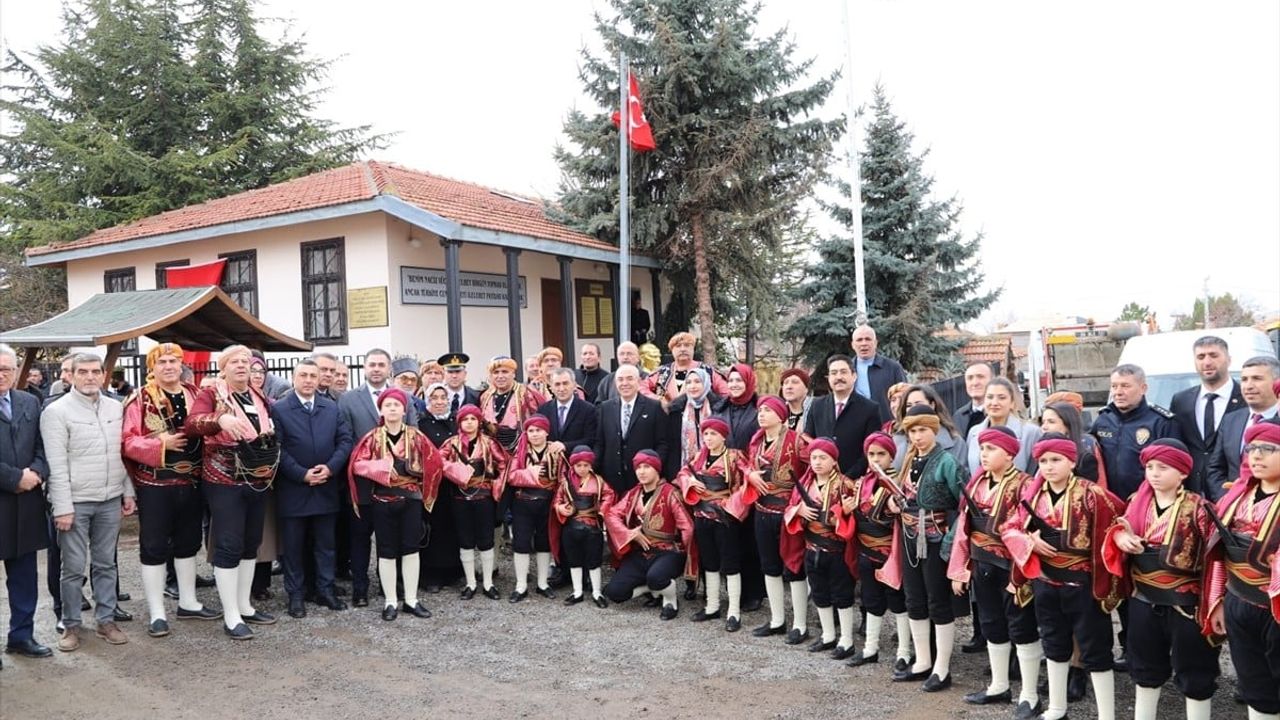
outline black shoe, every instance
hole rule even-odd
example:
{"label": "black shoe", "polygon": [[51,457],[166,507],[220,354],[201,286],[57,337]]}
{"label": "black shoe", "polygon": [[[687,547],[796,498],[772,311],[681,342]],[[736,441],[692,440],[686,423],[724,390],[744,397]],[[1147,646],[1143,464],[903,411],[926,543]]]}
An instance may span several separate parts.
{"label": "black shoe", "polygon": [[895,670],[891,677],[892,682],[907,682],[923,680],[931,676],[931,669],[927,669],[917,672],[912,672],[909,667],[904,670],[900,671]]}
{"label": "black shoe", "polygon": [[813,653],[830,651],[835,648],[837,641],[833,639],[833,640],[825,642],[819,638],[812,643],[808,648],[808,652]]}
{"label": "black shoe", "polygon": [[62,620],[60,618],[56,623],[55,628],[58,634],[61,635],[65,630],[65,626]]}
{"label": "black shoe", "polygon": [[114,611],[113,618],[116,622],[125,622],[132,621],[134,618],[133,614],[117,606]]}
{"label": "black shoe", "polygon": [[567,606],[575,605],[581,603],[585,600],[585,595],[574,595],[572,594],[566,597],[563,604]]}
{"label": "black shoe", "polygon": [[270,572],[271,576],[279,576],[283,575],[283,568],[281,563],[277,561],[273,561],[271,565]]}
{"label": "black shoe", "polygon": [[476,593],[476,589],[468,586],[469,587],[464,587],[460,594],[461,600],[469,600],[473,599]]}
{"label": "black shoe", "polygon": [[687,601],[693,602],[697,597],[697,582],[686,582],[683,598]]}
{"label": "black shoe", "polygon": [[570,575],[558,566],[555,566],[548,578],[548,583],[551,588],[562,588],[570,585],[571,581]]}
{"label": "black shoe", "polygon": [[608,601],[602,596],[593,596],[593,602],[597,607],[603,609],[608,607]]}
{"label": "black shoe", "polygon": [[908,659],[900,658],[896,658],[893,667],[894,672],[907,672],[914,664],[916,658],[912,657]]}
{"label": "black shoe", "polygon": [[643,606],[647,608],[651,608],[660,606],[661,602],[660,598],[652,595],[647,595]]}
{"label": "black shoe", "polygon": [[1122,651],[1121,655],[1113,663],[1113,670],[1118,673],[1127,673],[1129,670],[1129,665],[1127,657],[1127,651]]}
{"label": "black shoe", "polygon": [[431,618],[431,612],[424,607],[420,603],[416,602],[411,606],[407,603],[402,604],[402,610],[411,615],[418,618]]}
{"label": "black shoe", "polygon": [[333,592],[334,596],[339,597],[344,597],[348,595],[348,591],[342,586],[334,584],[333,588]]}
{"label": "black shoe", "polygon": [[338,599],[333,594],[323,594],[318,596],[316,603],[333,611],[343,611],[347,609],[346,603]]}
{"label": "black shoe", "polygon": [[792,628],[787,634],[785,642],[788,645],[798,645],[809,639],[810,636],[807,630],[801,631],[797,628]]}
{"label": "black shoe", "polygon": [[357,592],[353,591],[353,596],[352,605],[357,608],[363,608],[368,606],[368,601],[367,592]]}
{"label": "black shoe", "polygon": [[1042,705],[1037,698],[1037,702],[1033,705],[1025,701],[1020,701],[1015,711],[1014,716],[1014,720],[1030,720],[1038,716],[1043,713]]}
{"label": "black shoe", "polygon": [[5,653],[20,655],[24,657],[36,659],[50,657],[54,654],[50,648],[42,645],[32,639],[28,639],[21,641],[7,644],[5,648]]}
{"label": "black shoe", "polygon": [[1067,697],[1069,703],[1080,701],[1086,696],[1089,681],[1088,674],[1083,668],[1078,668],[1073,666],[1069,670],[1068,678]]}
{"label": "black shoe", "polygon": [[435,583],[428,583],[424,588],[427,593],[432,594],[436,594],[440,593],[442,589],[442,585]]}
{"label": "black shoe", "polygon": [[117,602],[127,602],[131,600],[131,594],[127,592],[117,592]]}
{"label": "black shoe", "polygon": [[150,637],[157,638],[164,637],[170,634],[170,629],[166,619],[154,619],[149,623],[147,632]]}
{"label": "black shoe", "polygon": [[353,576],[349,568],[344,568],[342,569],[335,570],[335,580],[348,581],[348,582],[352,580]]}
{"label": "black shoe", "polygon": [[753,612],[759,610],[763,604],[763,598],[752,598],[750,599],[743,599],[741,605],[742,612]]}
{"label": "black shoe", "polygon": [[269,589],[253,590],[251,594],[251,600],[259,602],[266,602],[273,599],[273,594]]}
{"label": "black shoe", "polygon": [[305,618],[307,614],[305,603],[302,599],[292,598],[294,599],[290,599],[287,612],[290,617],[297,619]]}
{"label": "black shoe", "polygon": [[500,595],[495,585],[490,587],[482,590],[482,594],[486,597],[492,600],[499,600]]}
{"label": "black shoe", "polygon": [[260,610],[255,610],[254,614],[249,616],[242,616],[243,622],[253,625],[271,625],[277,622],[275,616]]}
{"label": "black shoe", "polygon": [[660,615],[660,620],[666,621],[674,619],[678,614],[677,608],[669,605],[664,605],[661,610]]}
{"label": "black shoe", "polygon": [[546,588],[535,588],[534,592],[538,595],[547,599],[555,599],[556,596],[549,586]]}
{"label": "black shoe", "polygon": [[1012,700],[1011,692],[1007,689],[1003,692],[992,695],[988,695],[985,689],[980,691],[970,693],[965,695],[963,699],[966,703],[975,705],[1002,704],[1010,703]]}
{"label": "black shoe", "polygon": [[878,652],[867,655],[860,653],[845,664],[850,667],[858,667],[870,664],[878,664],[879,658]]}
{"label": "black shoe", "polygon": [[704,608],[695,613],[691,618],[691,622],[705,622],[710,620],[719,619],[721,615],[720,609],[708,614]]}
{"label": "black shoe", "polygon": [[92,609],[92,605],[89,599],[82,597],[81,612],[86,612]]}
{"label": "black shoe", "polygon": [[767,622],[766,623],[756,628],[752,632],[753,637],[764,637],[776,635],[781,635],[786,633],[785,625],[774,627]]}
{"label": "black shoe", "polygon": [[381,616],[384,621],[394,621],[397,617],[398,614],[396,606],[392,605],[386,605],[382,611]]}
{"label": "black shoe", "polygon": [[855,654],[855,649],[852,645],[847,647],[842,647],[838,646],[833,650],[831,655],[832,659],[839,661],[840,660],[844,660]]}
{"label": "black shoe", "polygon": [[177,609],[176,616],[178,620],[214,620],[219,619],[223,616],[220,611],[213,610],[203,605],[200,610],[188,610],[180,607]]}
{"label": "black shoe", "polygon": [[524,600],[529,596],[527,591],[519,592],[521,591],[513,591],[509,597],[509,602],[514,604],[520,602]]}
{"label": "black shoe", "polygon": [[163,592],[165,598],[176,600],[180,598],[179,589],[176,582],[167,583]]}
{"label": "black shoe", "polygon": [[216,586],[216,582],[213,576],[209,575],[197,575],[195,584],[197,588],[210,588]]}
{"label": "black shoe", "polygon": [[240,623],[234,628],[226,628],[224,624],[224,632],[234,640],[251,640],[254,636],[254,632],[245,623]]}
{"label": "black shoe", "polygon": [[948,689],[952,686],[952,678],[950,674],[944,679],[939,679],[936,674],[931,674],[922,686],[922,690],[929,693],[942,691]]}
{"label": "black shoe", "polygon": [[741,628],[741,622],[739,617],[731,616],[726,619],[724,628],[726,632],[738,632]]}
{"label": "black shoe", "polygon": [[968,643],[962,644],[961,649],[964,654],[973,654],[986,652],[987,644],[985,637],[980,634],[975,633]]}

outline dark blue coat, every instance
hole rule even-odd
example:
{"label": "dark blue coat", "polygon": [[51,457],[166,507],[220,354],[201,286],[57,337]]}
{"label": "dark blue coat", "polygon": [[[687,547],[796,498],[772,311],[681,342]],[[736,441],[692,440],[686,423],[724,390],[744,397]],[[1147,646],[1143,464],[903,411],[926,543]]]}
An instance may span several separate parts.
{"label": "dark blue coat", "polygon": [[[281,447],[281,459],[275,482],[277,513],[279,517],[300,517],[336,513],[339,509],[339,493],[347,491],[346,463],[353,447],[353,438],[347,420],[334,401],[317,394],[311,414],[307,413],[296,393],[291,392],[272,405],[270,413]],[[328,482],[315,486],[308,485],[303,477],[310,468],[321,464],[327,465],[331,474]]]}
{"label": "dark blue coat", "polygon": [[43,486],[26,492],[17,492],[23,469],[30,468],[46,481],[49,475],[39,428],[41,402],[32,394],[11,388],[9,395],[11,402],[12,422],[0,416],[0,560],[13,559],[47,547],[48,537]]}
{"label": "dark blue coat", "polygon": [[1148,404],[1144,397],[1137,406],[1123,413],[1110,403],[1100,411],[1091,431],[1100,446],[1107,477],[1108,489],[1126,502],[1145,479],[1145,471],[1139,457],[1142,449],[1155,440],[1166,438],[1182,440],[1175,417],[1170,411],[1162,407]]}

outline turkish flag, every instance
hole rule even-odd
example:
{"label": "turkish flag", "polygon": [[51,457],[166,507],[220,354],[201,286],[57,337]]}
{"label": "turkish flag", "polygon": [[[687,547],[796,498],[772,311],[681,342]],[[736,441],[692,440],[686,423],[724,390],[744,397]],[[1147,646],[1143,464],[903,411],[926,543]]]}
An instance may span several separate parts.
{"label": "turkish flag", "polygon": [[[648,152],[656,149],[656,144],[649,124],[644,115],[637,82],[633,74],[628,73],[629,81],[629,116],[630,120],[629,139],[631,148],[637,152]],[[620,112],[615,112],[612,116],[612,121],[615,125],[620,127]]]}
{"label": "turkish flag", "polygon": [[[166,269],[166,287],[171,288],[210,286],[216,286],[220,284],[226,262],[224,258],[215,261],[198,265],[182,267],[171,267]],[[211,353],[207,351],[188,351],[184,349],[183,362],[193,368],[200,367],[201,371],[205,370],[211,359]]]}

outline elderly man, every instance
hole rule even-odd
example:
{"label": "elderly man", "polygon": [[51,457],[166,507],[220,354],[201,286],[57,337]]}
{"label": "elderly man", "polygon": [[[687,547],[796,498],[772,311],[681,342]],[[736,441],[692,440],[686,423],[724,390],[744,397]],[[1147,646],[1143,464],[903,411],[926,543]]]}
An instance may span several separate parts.
{"label": "elderly man", "polygon": [[[83,581],[85,566],[90,565],[98,636],[112,644],[124,644],[129,640],[115,623],[117,570],[116,549],[122,513],[130,516],[136,509],[133,486],[126,474],[121,455],[122,443],[123,409],[121,403],[103,395],[101,390],[105,377],[101,358],[95,355],[82,352],[72,360],[73,388],[67,397],[49,407],[40,418],[40,429],[50,470],[48,490],[62,557],[61,594],[65,599],[78,597]],[[65,603],[62,619],[65,629],[58,643],[59,650],[70,653],[80,647],[81,609],[76,602]]]}
{"label": "elderly man", "polygon": [[524,422],[529,416],[537,413],[538,408],[546,399],[541,393],[526,385],[517,382],[515,378],[516,362],[508,357],[500,356],[493,358],[488,367],[490,387],[481,394],[479,404],[482,414],[482,430],[498,441],[507,452],[514,451]]}
{"label": "elderly man", "polygon": [[53,651],[35,641],[33,631],[38,592],[37,552],[47,547],[49,540],[44,527],[45,498],[44,483],[49,474],[39,428],[40,403],[31,395],[13,390],[18,369],[16,353],[7,345],[0,345],[0,556],[5,568],[10,613],[6,652],[33,658],[49,657]]}
{"label": "elderly man", "polygon": [[[676,333],[668,342],[673,358],[671,363],[659,366],[641,385],[641,392],[647,396],[659,398],[664,408],[683,392],[683,384],[689,372],[695,368],[703,367],[703,363],[694,359],[695,338],[690,332]],[[707,371],[711,378],[713,391],[722,397],[728,397],[727,381],[717,373],[714,367],[706,366]]]}
{"label": "elderly man", "polygon": [[1227,493],[1227,485],[1240,477],[1243,457],[1244,435],[1248,429],[1259,422],[1276,418],[1280,410],[1280,400],[1277,396],[1274,385],[1280,378],[1280,360],[1266,355],[1249,358],[1242,367],[1239,386],[1247,409],[1243,412],[1224,415],[1214,446],[1209,454],[1205,476],[1205,489],[1204,496],[1215,502]]}
{"label": "elderly man", "polygon": [[968,437],[969,430],[976,426],[986,419],[984,408],[985,396],[988,384],[993,376],[992,366],[983,361],[977,361],[968,365],[964,375],[966,392],[969,401],[959,408],[955,409],[953,416],[953,421],[961,439]]}
{"label": "elderly man", "polygon": [[1209,335],[1197,339],[1193,346],[1193,357],[1200,384],[1180,391],[1173,396],[1170,403],[1170,410],[1175,417],[1180,434],[1193,459],[1193,470],[1183,484],[1188,490],[1206,496],[1206,468],[1209,457],[1227,415],[1246,408],[1240,385],[1233,380],[1229,371],[1231,361],[1227,342],[1220,337]]}
{"label": "elderly man", "polygon": [[331,400],[337,401],[337,394],[334,390],[334,384],[336,380],[340,361],[335,355],[325,352],[319,352],[312,355],[311,359],[319,370],[319,380],[316,393]]}
{"label": "elderly man", "polygon": [[856,328],[852,334],[851,345],[855,354],[856,392],[863,397],[877,404],[881,423],[888,422],[893,416],[887,397],[888,389],[894,384],[907,381],[907,376],[901,365],[895,360],[878,354],[878,340],[874,328],[865,324]]}
{"label": "elderly man", "polygon": [[610,374],[600,365],[600,349],[597,344],[588,342],[583,344],[580,353],[580,365],[576,374],[576,381],[588,402],[593,403],[598,402],[601,384]]}
{"label": "elderly man", "polygon": [[636,485],[637,481],[632,462],[638,451],[647,449],[655,452],[659,458],[666,456],[667,438],[665,412],[657,399],[640,395],[639,369],[631,365],[623,365],[613,375],[618,396],[601,404],[594,449],[597,470],[619,497]]}
{"label": "elderly man", "polygon": [[[641,366],[641,356],[639,346],[631,342],[623,342],[618,345],[615,354],[615,367],[620,367],[624,365],[633,365],[638,369],[642,382],[648,375]],[[598,406],[609,399],[617,397],[614,373],[611,372],[602,379],[597,389],[597,397],[595,402]]]}

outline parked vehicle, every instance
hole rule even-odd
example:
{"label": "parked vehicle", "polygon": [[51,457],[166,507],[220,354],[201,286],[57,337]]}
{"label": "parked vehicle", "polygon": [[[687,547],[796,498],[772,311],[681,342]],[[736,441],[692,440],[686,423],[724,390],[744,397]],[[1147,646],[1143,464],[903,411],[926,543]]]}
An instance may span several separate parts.
{"label": "parked vehicle", "polygon": [[1273,355],[1276,351],[1266,333],[1252,327],[1235,327],[1162,333],[1133,337],[1127,341],[1119,358],[1119,364],[1134,364],[1142,367],[1146,375],[1148,387],[1147,401],[1167,408],[1175,392],[1199,384],[1199,377],[1194,368],[1193,345],[1198,338],[1208,335],[1219,337],[1227,342],[1231,359],[1229,370],[1237,381],[1244,362],[1253,357],[1261,355]]}

